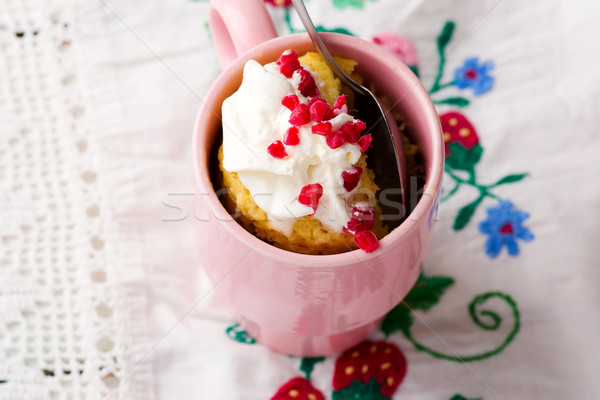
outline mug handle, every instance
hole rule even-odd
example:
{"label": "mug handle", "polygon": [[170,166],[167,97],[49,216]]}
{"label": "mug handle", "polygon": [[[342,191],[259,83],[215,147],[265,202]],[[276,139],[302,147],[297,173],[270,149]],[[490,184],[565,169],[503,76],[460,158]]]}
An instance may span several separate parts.
{"label": "mug handle", "polygon": [[220,64],[224,69],[240,55],[254,47],[277,36],[277,32],[262,0],[210,0],[209,26]]}

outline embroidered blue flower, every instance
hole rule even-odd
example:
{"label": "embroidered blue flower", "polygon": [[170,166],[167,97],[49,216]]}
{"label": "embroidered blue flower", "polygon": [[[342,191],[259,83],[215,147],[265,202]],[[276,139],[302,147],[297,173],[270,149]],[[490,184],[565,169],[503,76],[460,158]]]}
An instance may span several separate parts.
{"label": "embroidered blue flower", "polygon": [[485,252],[491,258],[497,257],[501,251],[503,246],[506,246],[509,255],[514,256],[519,255],[519,248],[517,243],[517,239],[527,242],[533,240],[534,236],[530,230],[523,226],[523,222],[530,217],[528,213],[517,209],[513,209],[513,204],[509,201],[500,201],[499,205],[495,207],[489,207],[487,210],[487,219],[479,223],[479,228],[480,232],[489,236],[485,244]]}
{"label": "embroidered blue flower", "polygon": [[494,84],[494,78],[488,74],[494,68],[494,64],[491,60],[480,64],[478,57],[466,59],[462,67],[457,68],[454,72],[455,82],[454,80],[454,85],[461,89],[472,88],[475,95],[480,95],[491,90]]}

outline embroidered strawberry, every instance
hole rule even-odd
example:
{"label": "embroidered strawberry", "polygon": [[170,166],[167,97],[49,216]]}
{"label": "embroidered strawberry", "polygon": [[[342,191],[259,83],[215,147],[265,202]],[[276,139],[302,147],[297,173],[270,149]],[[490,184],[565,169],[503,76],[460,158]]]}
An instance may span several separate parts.
{"label": "embroidered strawberry", "polygon": [[[337,392],[356,391],[356,393],[349,393],[343,398],[358,398],[360,388],[368,385],[372,385],[374,380],[379,386],[381,395],[386,398],[391,398],[406,375],[407,363],[402,351],[394,344],[382,341],[375,342],[371,341],[365,341],[344,352],[336,361],[333,382],[333,389]],[[356,381],[362,385],[356,385]]]}
{"label": "embroidered strawberry", "polygon": [[453,169],[469,171],[480,161],[483,152],[483,149],[479,143],[479,139],[474,127],[468,119],[462,114],[455,112],[448,112],[440,116],[440,120],[443,131],[446,155],[446,165]]}
{"label": "embroidered strawberry", "polygon": [[440,115],[440,120],[443,132],[445,145],[445,150],[446,156],[450,156],[451,152],[448,146],[452,143],[460,143],[467,151],[479,143],[479,139],[474,127],[468,119],[463,115],[457,112],[448,112]]}
{"label": "embroidered strawberry", "polygon": [[290,380],[282,386],[279,389],[271,399],[272,400],[325,400],[325,398],[321,392],[312,386],[312,384],[306,379],[301,377],[297,377]]}

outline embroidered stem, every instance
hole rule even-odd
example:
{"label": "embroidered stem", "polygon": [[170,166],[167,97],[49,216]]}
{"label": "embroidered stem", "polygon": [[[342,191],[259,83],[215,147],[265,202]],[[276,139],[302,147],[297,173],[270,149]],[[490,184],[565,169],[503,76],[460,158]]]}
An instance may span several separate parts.
{"label": "embroidered stem", "polygon": [[454,22],[448,21],[444,26],[440,34],[437,39],[437,45],[439,57],[438,68],[437,74],[429,93],[433,93],[439,90],[441,86],[440,81],[443,75],[444,68],[445,62],[445,48],[449,42],[453,34],[455,26]]}
{"label": "embroidered stem", "polygon": [[294,28],[291,22],[290,9],[290,7],[285,7],[284,14],[284,19],[290,33],[295,33],[302,32],[304,31],[297,30]]}
{"label": "embroidered stem", "polygon": [[[490,197],[501,201],[501,198],[488,190],[496,186],[496,184],[488,185],[483,185],[476,183],[476,177],[474,169],[468,170],[469,178],[465,180],[456,175],[450,168],[446,167],[445,171],[457,184],[459,186],[462,184],[466,184],[477,189],[482,197]],[[455,194],[458,188],[454,187],[448,195],[441,199],[441,203],[445,201],[451,197],[451,195]]]}
{"label": "embroidered stem", "polygon": [[432,94],[448,87],[453,86],[456,82],[456,80],[453,80],[453,81],[442,84],[438,84],[437,86],[433,87],[432,88],[429,92],[429,94]]}
{"label": "embroidered stem", "polygon": [[[434,357],[437,358],[455,362],[465,362],[480,361],[498,354],[504,350],[512,341],[520,329],[520,313],[516,303],[509,295],[499,292],[489,292],[476,296],[469,305],[469,313],[474,323],[479,327],[486,330],[497,330],[502,324],[502,319],[495,311],[485,310],[478,311],[477,307],[483,304],[491,298],[498,298],[505,301],[510,307],[514,321],[514,326],[500,345],[492,350],[480,354],[465,356],[445,354],[429,348],[418,342],[413,338],[409,329],[404,329],[403,334],[413,345],[417,350],[425,352]],[[490,321],[483,321],[480,317],[487,317]]]}

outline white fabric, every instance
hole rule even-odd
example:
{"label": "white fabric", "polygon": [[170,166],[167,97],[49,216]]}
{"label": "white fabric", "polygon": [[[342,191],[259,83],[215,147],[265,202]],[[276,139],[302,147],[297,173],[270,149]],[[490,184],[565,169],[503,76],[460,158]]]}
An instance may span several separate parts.
{"label": "white fabric", "polygon": [[[0,382],[0,399],[269,399],[288,379],[299,375],[299,360],[274,353],[259,345],[244,345],[230,340],[223,331],[233,322],[232,313],[214,291],[197,262],[194,234],[191,129],[200,100],[220,71],[206,26],[208,4],[186,0],[53,0],[4,0],[0,6],[0,269]],[[517,299],[523,327],[501,356],[465,365],[438,360],[416,350],[399,333],[391,337],[408,358],[408,374],[393,398],[446,400],[456,393],[486,399],[598,399],[595,374],[600,366],[598,270],[600,143],[600,76],[597,72],[600,9],[597,2],[557,0],[446,1],[390,0],[365,1],[363,9],[334,10],[333,0],[320,0],[307,3],[317,23],[332,27],[342,26],[367,39],[383,29],[405,35],[416,43],[426,87],[432,83],[436,60],[435,38],[446,20],[454,20],[457,26],[446,77],[470,55],[495,60],[495,88],[469,105],[468,116],[477,128],[486,153],[477,169],[479,178],[491,181],[512,172],[531,172],[526,180],[497,190],[532,215],[526,223],[537,238],[522,245],[519,257],[488,258],[482,249],[486,238],[475,227],[485,216],[485,207],[480,207],[469,228],[457,233],[451,227],[458,209],[474,198],[467,188],[442,205],[438,224],[424,268],[428,275],[449,275],[457,281],[435,308],[419,316],[458,353],[471,353],[494,342],[496,332],[480,331],[469,322],[465,306],[476,294],[497,289]],[[311,381],[330,400],[334,357],[316,365]],[[431,347],[443,349],[432,332],[416,321],[412,334]],[[283,10],[271,10],[280,22]]]}

